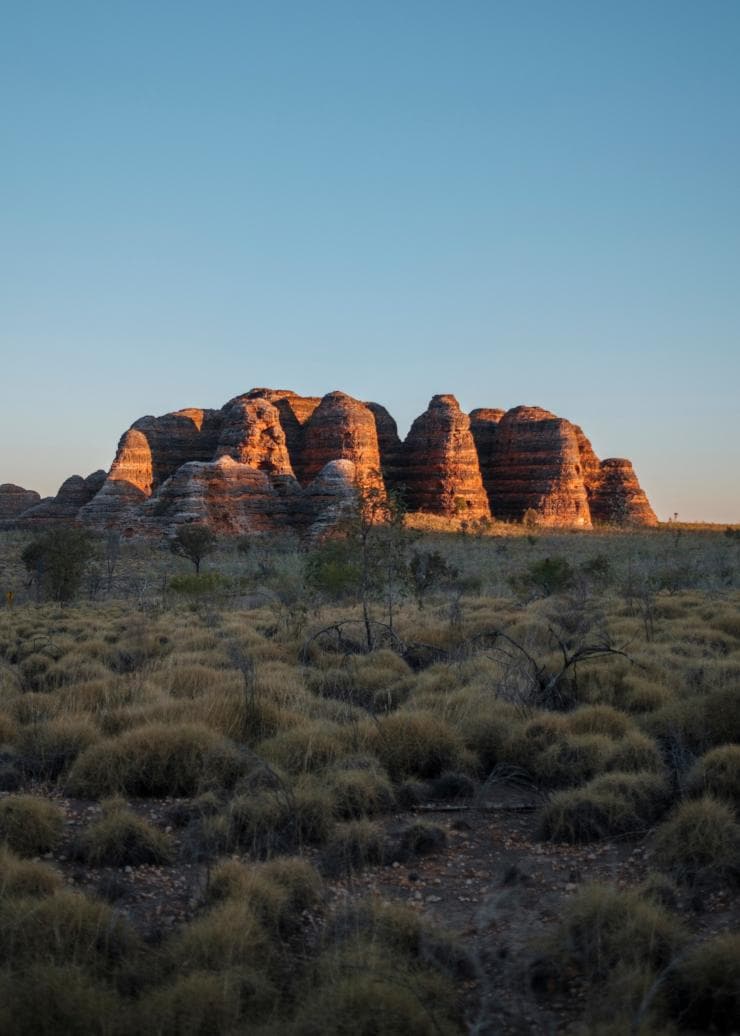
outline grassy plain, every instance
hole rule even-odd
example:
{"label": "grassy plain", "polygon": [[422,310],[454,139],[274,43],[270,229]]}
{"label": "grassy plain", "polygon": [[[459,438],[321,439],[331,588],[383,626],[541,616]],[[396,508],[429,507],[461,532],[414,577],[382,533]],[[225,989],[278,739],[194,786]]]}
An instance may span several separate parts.
{"label": "grassy plain", "polygon": [[740,872],[740,541],[722,530],[671,525],[653,531],[577,533],[498,528],[474,535],[426,526],[398,550],[439,554],[447,574],[416,596],[396,571],[367,594],[373,647],[369,652],[359,588],[331,563],[319,570],[293,540],[221,543],[197,580],[186,562],[155,543],[122,543],[108,568],[103,546],[72,605],[38,601],[20,562],[24,534],[1,534],[0,583],[16,597],[0,619],[0,950],[0,1032],[216,1034],[578,1032],[662,1034],[736,1030],[740,1001],[737,890]]}

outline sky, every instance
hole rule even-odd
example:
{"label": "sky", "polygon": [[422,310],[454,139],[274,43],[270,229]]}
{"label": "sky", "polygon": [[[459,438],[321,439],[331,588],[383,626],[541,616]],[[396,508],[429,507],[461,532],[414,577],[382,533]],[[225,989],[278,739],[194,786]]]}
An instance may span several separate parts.
{"label": "sky", "polygon": [[463,407],[540,405],[582,425],[600,456],[628,456],[661,519],[740,522],[740,4],[735,0],[372,0],[262,0],[64,0],[0,0],[0,479],[52,494],[66,475],[110,467],[119,435],[138,417],[193,406],[215,407],[259,384],[318,396],[335,389],[388,406],[403,433],[435,393],[454,392]]}

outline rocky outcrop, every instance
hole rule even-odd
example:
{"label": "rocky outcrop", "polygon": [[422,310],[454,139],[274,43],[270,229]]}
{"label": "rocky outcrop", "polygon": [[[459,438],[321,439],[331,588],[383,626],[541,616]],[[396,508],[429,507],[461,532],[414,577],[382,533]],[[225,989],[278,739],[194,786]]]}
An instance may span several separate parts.
{"label": "rocky outcrop", "polygon": [[594,521],[629,526],[654,526],[658,524],[658,520],[648,500],[637,479],[630,461],[622,458],[610,458],[601,462],[599,478],[594,485],[590,500],[590,509]]}
{"label": "rocky outcrop", "polygon": [[246,398],[263,399],[274,404],[279,414],[293,471],[298,479],[303,479],[302,460],[305,426],[321,401],[320,397],[303,397],[290,390],[275,390],[264,388],[256,388],[247,393]]}
{"label": "rocky outcrop", "polygon": [[293,476],[293,470],[278,409],[266,399],[244,396],[233,400],[224,410],[221,432],[216,453],[217,457],[227,456],[244,464],[272,475],[284,475]]}
{"label": "rocky outcrop", "polygon": [[0,521],[9,521],[17,517],[30,508],[38,504],[42,500],[39,493],[11,483],[0,484]]}
{"label": "rocky outcrop", "polygon": [[657,520],[628,460],[599,460],[581,428],[539,407],[518,407],[508,411],[483,407],[464,415],[453,395],[436,395],[402,443],[394,419],[381,404],[360,401],[337,390],[320,399],[285,390],[257,388],[233,398],[220,410],[191,408],[136,421],[121,438],[110,472],[66,479],[56,496],[41,502],[38,494],[10,485],[0,487],[0,519],[30,526],[76,521],[98,529],[115,528],[129,535],[170,533],[181,522],[206,522],[221,533],[262,533],[290,529],[309,536],[322,535],[340,521],[367,492],[371,497],[366,513],[381,521],[387,490],[402,490],[408,510],[467,520],[487,518],[517,522],[529,515],[544,526],[589,528],[592,521],[652,525]]}
{"label": "rocky outcrop", "polygon": [[301,479],[304,484],[313,480],[333,460],[349,460],[354,466],[354,476],[357,484],[362,486],[365,492],[384,495],[385,491],[375,416],[367,405],[341,392],[335,391],[324,396],[306,424],[304,438],[301,468]]}
{"label": "rocky outcrop", "polygon": [[334,528],[351,513],[358,499],[357,480],[355,465],[347,459],[331,461],[325,466],[303,492],[300,503],[303,530],[312,538],[319,537]]}
{"label": "rocky outcrop", "polygon": [[81,509],[90,502],[102,487],[106,479],[106,471],[99,470],[84,478],[78,475],[71,476],[62,483],[56,495],[43,500],[23,513],[22,522],[24,526],[59,524],[69,524],[75,522]]}
{"label": "rocky outcrop", "polygon": [[189,462],[181,466],[140,509],[137,532],[150,533],[162,530],[170,533],[180,524],[191,522],[206,523],[216,532],[224,535],[277,532],[286,526],[289,516],[286,495],[278,492],[268,473],[225,455],[212,462]]}
{"label": "rocky outcrop", "polygon": [[520,406],[509,411],[501,418],[494,439],[491,459],[486,469],[486,483],[490,488],[493,512],[498,520],[521,521],[530,511],[543,526],[568,526],[588,528],[592,525],[581,461],[578,439],[574,425],[539,407]]}
{"label": "rocky outcrop", "polygon": [[478,456],[468,416],[462,412],[455,397],[451,395],[436,395],[431,401],[426,412],[414,421],[404,444],[403,457],[403,479],[406,488],[407,504],[410,510],[470,520],[490,517],[488,499],[483,484]]}

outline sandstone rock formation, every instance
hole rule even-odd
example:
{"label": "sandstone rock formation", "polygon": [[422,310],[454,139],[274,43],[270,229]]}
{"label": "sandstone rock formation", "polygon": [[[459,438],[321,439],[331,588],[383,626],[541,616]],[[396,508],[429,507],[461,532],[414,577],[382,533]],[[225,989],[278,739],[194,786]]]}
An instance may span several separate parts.
{"label": "sandstone rock formation", "polygon": [[194,461],[183,464],[139,510],[138,522],[133,527],[134,531],[153,532],[163,529],[171,533],[177,525],[189,522],[206,523],[216,532],[227,535],[236,534],[277,532],[288,523],[286,498],[279,493],[267,472],[224,455],[211,462]]}
{"label": "sandstone rock formation", "polygon": [[8,485],[0,487],[0,519],[29,527],[74,521],[99,529],[116,528],[131,536],[169,534],[184,521],[206,522],[222,534],[292,531],[313,537],[327,532],[368,493],[382,502],[388,490],[402,490],[409,510],[468,520],[492,517],[501,521],[520,521],[529,513],[544,526],[590,528],[592,521],[653,525],[657,520],[628,460],[599,460],[581,428],[541,408],[520,406],[508,411],[482,407],[465,416],[453,395],[436,395],[401,442],[394,419],[381,404],[362,402],[336,390],[320,398],[300,396],[291,391],[258,388],[232,398],[221,410],[186,409],[159,417],[141,417],[122,435],[110,472],[66,479],[56,496],[43,501],[34,492]]}
{"label": "sandstone rock formation", "polygon": [[106,471],[99,470],[84,478],[78,475],[71,476],[63,482],[55,496],[47,498],[25,511],[23,515],[24,524],[33,525],[66,524],[74,522],[80,510],[92,500],[102,487],[106,480]]}
{"label": "sandstone rock formation", "polygon": [[326,465],[335,460],[350,460],[353,464],[355,481],[364,487],[365,491],[384,494],[385,490],[383,480],[377,429],[375,416],[367,405],[341,392],[335,391],[324,396],[305,426],[301,467],[301,480],[304,484],[313,480]]}
{"label": "sandstone rock formation", "polygon": [[39,493],[33,490],[29,490],[11,483],[0,484],[0,520],[12,520],[41,501]]}
{"label": "sandstone rock formation", "polygon": [[263,398],[250,398],[246,396],[233,400],[225,409],[221,432],[216,453],[217,457],[228,456],[242,463],[272,475],[294,475],[279,411],[272,403]]}
{"label": "sandstone rock formation", "polygon": [[539,407],[521,406],[508,411],[501,419],[497,427],[490,459],[486,467],[485,478],[491,494],[491,505],[496,519],[508,521],[521,521],[529,511],[536,515],[538,523],[547,526],[571,526],[588,528],[592,525],[583,475],[577,433],[571,423]]}
{"label": "sandstone rock formation", "polygon": [[358,495],[356,484],[356,468],[352,461],[343,459],[329,462],[306,488],[302,494],[301,509],[304,516],[304,530],[313,538],[329,531],[351,512],[356,502]]}
{"label": "sandstone rock formation", "polygon": [[654,526],[658,524],[658,520],[644,492],[640,486],[630,461],[622,458],[609,458],[600,463],[600,478],[595,483],[590,500],[591,513],[594,520],[622,525],[647,526]]}
{"label": "sandstone rock formation", "polygon": [[454,395],[435,395],[426,411],[414,421],[404,444],[403,457],[403,480],[406,486],[407,504],[410,510],[470,520],[490,517],[490,510],[482,479],[478,456],[468,416],[462,412]]}

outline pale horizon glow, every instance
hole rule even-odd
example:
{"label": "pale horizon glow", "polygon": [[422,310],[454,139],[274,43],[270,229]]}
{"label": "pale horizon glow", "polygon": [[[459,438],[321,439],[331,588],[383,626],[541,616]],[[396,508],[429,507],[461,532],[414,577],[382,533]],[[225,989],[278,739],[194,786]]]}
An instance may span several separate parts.
{"label": "pale horizon glow", "polygon": [[403,435],[434,393],[453,392],[464,409],[537,404],[582,426],[600,457],[627,456],[661,520],[740,522],[738,387],[740,383],[740,5],[732,1],[651,0],[597,5],[581,0],[519,4],[469,0],[454,6],[432,0],[357,5],[319,0],[313,4],[178,0],[121,3],[6,3],[0,45],[0,125],[2,136],[0,239],[0,479],[52,495],[67,476],[110,467],[119,436],[137,417],[196,406],[215,407],[259,384],[318,396],[335,389],[387,406]]}

